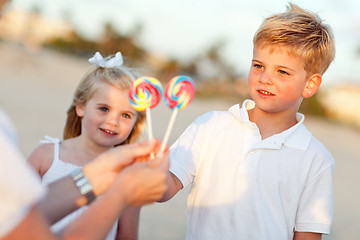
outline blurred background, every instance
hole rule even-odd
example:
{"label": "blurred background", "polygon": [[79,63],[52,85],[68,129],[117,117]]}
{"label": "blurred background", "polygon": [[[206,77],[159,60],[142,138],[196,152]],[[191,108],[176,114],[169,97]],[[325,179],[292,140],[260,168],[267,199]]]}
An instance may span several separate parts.
{"label": "blurred background", "polygon": [[[124,54],[126,65],[136,69],[140,75],[151,75],[166,84],[171,77],[181,74],[192,76],[196,83],[196,97],[191,105],[179,113],[170,140],[171,144],[197,116],[211,110],[224,110],[248,97],[247,79],[252,57],[252,38],[263,18],[286,9],[287,0],[259,1],[215,0],[182,1],[108,0],[47,1],[43,0],[12,0],[0,14],[0,104],[12,118],[18,131],[20,148],[27,157],[45,135],[61,137],[67,108],[70,104],[74,89],[89,66],[86,60],[99,50],[104,56],[120,51]],[[334,176],[335,208],[332,234],[323,239],[359,239],[360,208],[357,204],[360,199],[359,178],[360,160],[360,49],[360,0],[298,0],[292,2],[319,15],[324,21],[332,27],[336,42],[336,58],[323,77],[322,86],[316,95],[304,101],[300,110],[307,115],[305,124],[313,133],[332,153],[336,161]],[[187,188],[168,203],[146,206],[142,211],[140,231],[140,239],[184,239]],[[163,126],[168,122],[171,112],[162,102],[153,112],[154,135],[161,139],[165,131]]]}

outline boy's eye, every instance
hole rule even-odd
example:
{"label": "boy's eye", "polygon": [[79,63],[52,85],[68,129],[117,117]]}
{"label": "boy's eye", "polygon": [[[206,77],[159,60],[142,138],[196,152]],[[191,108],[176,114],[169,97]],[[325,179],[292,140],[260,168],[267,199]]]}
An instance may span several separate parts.
{"label": "boy's eye", "polygon": [[99,110],[103,112],[109,112],[109,109],[106,107],[100,107]]}
{"label": "boy's eye", "polygon": [[259,64],[254,64],[253,67],[259,69],[261,69],[263,66]]}
{"label": "boy's eye", "polygon": [[289,75],[286,71],[280,70],[279,69],[279,73],[282,75]]}

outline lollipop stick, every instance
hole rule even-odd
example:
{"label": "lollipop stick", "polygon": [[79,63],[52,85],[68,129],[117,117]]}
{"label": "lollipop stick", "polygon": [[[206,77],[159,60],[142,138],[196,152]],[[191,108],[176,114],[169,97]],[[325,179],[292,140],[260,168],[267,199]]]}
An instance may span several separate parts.
{"label": "lollipop stick", "polygon": [[165,149],[165,147],[167,143],[169,137],[172,129],[178,112],[178,108],[175,108],[172,113],[167,129],[161,146],[160,151],[161,152],[163,152]]}
{"label": "lollipop stick", "polygon": [[[151,115],[150,108],[146,108],[146,115],[148,130],[148,136],[149,140],[152,140],[153,139],[152,126]],[[155,153],[151,152],[150,157],[150,159],[153,159],[154,158],[154,154]]]}
{"label": "lollipop stick", "polygon": [[146,111],[146,115],[148,130],[148,136],[149,140],[152,140],[153,138],[152,128],[152,124],[151,117],[150,108],[147,108]]}

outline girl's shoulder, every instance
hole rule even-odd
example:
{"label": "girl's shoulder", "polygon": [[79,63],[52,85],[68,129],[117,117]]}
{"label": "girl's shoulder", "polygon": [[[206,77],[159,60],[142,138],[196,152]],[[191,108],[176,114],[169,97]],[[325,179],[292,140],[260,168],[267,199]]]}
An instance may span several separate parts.
{"label": "girl's shoulder", "polygon": [[43,176],[47,171],[50,167],[53,161],[54,157],[54,144],[52,143],[43,143],[33,150],[29,157],[28,156],[28,161],[34,168],[39,174],[41,176]]}

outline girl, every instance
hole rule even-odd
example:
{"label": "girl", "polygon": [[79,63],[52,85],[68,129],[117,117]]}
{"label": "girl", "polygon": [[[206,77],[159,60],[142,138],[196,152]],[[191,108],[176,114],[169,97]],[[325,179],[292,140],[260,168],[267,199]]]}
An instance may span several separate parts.
{"label": "girl", "polygon": [[[67,118],[64,130],[64,140],[54,139],[46,137],[50,142],[39,146],[32,152],[28,160],[40,175],[44,184],[52,182],[70,173],[74,170],[83,166],[97,157],[98,155],[111,148],[118,145],[130,143],[136,141],[140,135],[142,126],[145,118],[144,114],[135,110],[130,104],[128,97],[128,92],[132,83],[136,78],[133,73],[126,68],[122,66],[123,60],[120,51],[114,56],[104,59],[98,52],[88,61],[97,65],[88,71],[85,75],[77,88],[71,105],[67,112]],[[107,238],[109,240],[125,238],[130,239],[137,239],[139,214],[140,208],[128,208],[118,223],[115,223]],[[82,213],[86,207],[84,207],[69,215],[54,225],[52,228],[55,232],[62,228]],[[121,220],[126,218],[126,222]]]}

